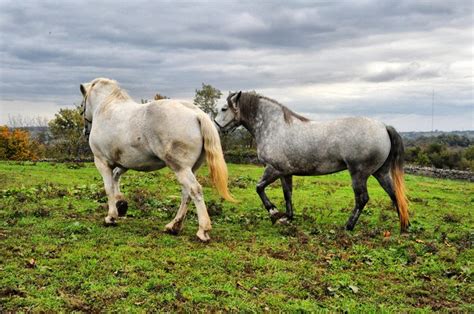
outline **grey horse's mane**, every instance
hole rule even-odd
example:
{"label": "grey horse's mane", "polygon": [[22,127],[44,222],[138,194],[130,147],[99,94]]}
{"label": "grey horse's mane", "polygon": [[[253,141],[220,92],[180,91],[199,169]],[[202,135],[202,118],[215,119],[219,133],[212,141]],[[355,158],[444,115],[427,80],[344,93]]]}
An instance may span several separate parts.
{"label": "grey horse's mane", "polygon": [[239,101],[240,103],[240,110],[244,112],[248,113],[255,116],[258,105],[262,99],[270,102],[280,107],[283,113],[284,119],[287,124],[291,124],[293,117],[303,122],[307,122],[311,120],[298,114],[294,112],[282,104],[275,100],[271,98],[258,94],[254,92],[247,92],[242,94]]}

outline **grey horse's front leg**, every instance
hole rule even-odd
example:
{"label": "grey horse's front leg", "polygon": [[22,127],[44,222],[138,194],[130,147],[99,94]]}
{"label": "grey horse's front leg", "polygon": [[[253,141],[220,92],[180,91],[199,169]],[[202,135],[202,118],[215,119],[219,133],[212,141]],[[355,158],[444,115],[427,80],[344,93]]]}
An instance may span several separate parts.
{"label": "grey horse's front leg", "polygon": [[290,220],[294,219],[293,218],[293,214],[292,193],[292,187],[293,189],[292,182],[292,177],[291,175],[287,175],[280,178],[281,179],[282,187],[284,195],[286,206],[286,218]]}
{"label": "grey horse's front leg", "polygon": [[272,223],[275,223],[278,219],[282,217],[283,214],[278,212],[276,207],[268,198],[265,192],[265,188],[279,178],[281,174],[275,169],[270,165],[268,165],[265,170],[263,175],[257,185],[256,190],[261,199],[264,206],[270,214],[271,216]]}

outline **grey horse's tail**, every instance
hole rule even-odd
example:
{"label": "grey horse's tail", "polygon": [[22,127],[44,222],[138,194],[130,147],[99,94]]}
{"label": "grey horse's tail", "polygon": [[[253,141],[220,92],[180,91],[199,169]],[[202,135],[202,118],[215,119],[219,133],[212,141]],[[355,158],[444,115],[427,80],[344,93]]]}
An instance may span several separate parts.
{"label": "grey horse's tail", "polygon": [[228,173],[227,166],[224,159],[219,135],[215,126],[209,116],[203,112],[201,112],[197,115],[201,126],[201,131],[204,141],[204,148],[209,169],[212,181],[218,192],[223,198],[229,201],[235,202],[235,200],[230,193],[228,189]]}
{"label": "grey horse's tail", "polygon": [[404,174],[404,147],[402,139],[400,135],[392,126],[386,126],[390,138],[391,144],[391,149],[387,160],[390,161],[390,168],[397,204],[396,203],[399,216],[401,229],[402,232],[406,231],[409,225],[408,202],[405,191]]}

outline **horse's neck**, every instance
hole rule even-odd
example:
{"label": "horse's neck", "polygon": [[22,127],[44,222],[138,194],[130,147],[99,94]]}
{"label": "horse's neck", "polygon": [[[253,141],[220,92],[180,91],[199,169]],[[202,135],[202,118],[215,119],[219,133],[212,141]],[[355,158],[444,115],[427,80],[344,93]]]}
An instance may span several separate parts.
{"label": "horse's neck", "polygon": [[256,140],[258,142],[264,138],[276,133],[283,131],[281,129],[286,126],[281,108],[278,105],[271,103],[267,104],[259,104],[255,117],[252,119],[243,123],[244,127],[249,131]]}
{"label": "horse's neck", "polygon": [[100,111],[99,108],[99,107],[104,106],[104,104],[108,97],[115,91],[117,87],[112,87],[108,88],[105,88],[103,89],[95,95],[94,100],[92,106],[92,112],[95,113]]}
{"label": "horse's neck", "polygon": [[90,103],[91,108],[91,112],[95,113],[100,105],[100,104],[104,102],[104,101],[110,93],[110,91],[108,91],[100,90],[100,91],[95,93],[94,96],[94,97]]}

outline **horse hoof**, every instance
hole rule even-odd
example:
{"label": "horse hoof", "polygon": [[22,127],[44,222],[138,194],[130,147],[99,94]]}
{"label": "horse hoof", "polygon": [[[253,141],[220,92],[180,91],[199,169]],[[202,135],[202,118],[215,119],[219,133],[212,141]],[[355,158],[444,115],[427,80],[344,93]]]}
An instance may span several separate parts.
{"label": "horse hoof", "polygon": [[107,227],[111,226],[115,226],[117,225],[116,220],[114,217],[111,217],[107,216],[106,218],[105,216],[104,225]]}
{"label": "horse hoof", "polygon": [[198,233],[197,231],[196,235],[199,239],[201,242],[206,243],[210,241],[210,236],[209,236],[207,231],[198,230]]}
{"label": "horse hoof", "polygon": [[347,224],[346,226],[346,230],[350,231],[354,231],[353,230],[355,226],[353,225]]}
{"label": "horse hoof", "polygon": [[126,214],[128,209],[128,205],[127,201],[121,200],[120,200],[116,202],[116,206],[118,213],[119,217],[124,217]]}
{"label": "horse hoof", "polygon": [[165,228],[164,232],[171,235],[178,235],[179,233],[179,231],[175,229],[169,229]]}
{"label": "horse hoof", "polygon": [[286,217],[279,218],[277,221],[278,224],[283,225],[288,225],[290,224],[290,220],[285,216]]}
{"label": "horse hoof", "polygon": [[278,221],[284,217],[285,219],[286,217],[285,213],[279,212],[275,212],[277,213],[271,214],[270,219],[271,217],[272,224],[274,224]]}
{"label": "horse hoof", "polygon": [[177,226],[176,225],[172,223],[170,223],[165,226],[164,232],[169,233],[167,234],[178,235],[180,231],[180,229],[175,227]]}

